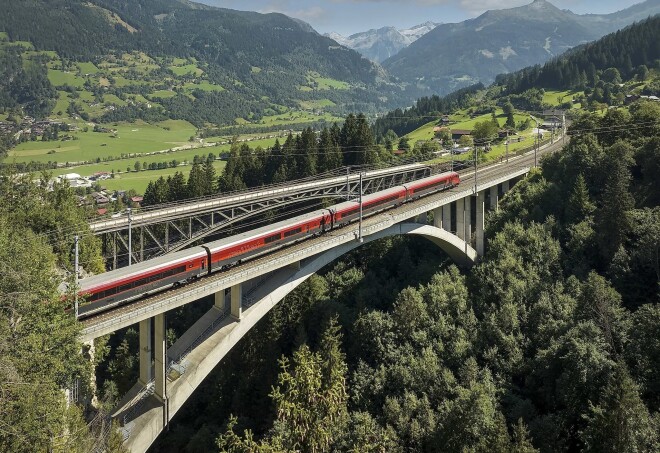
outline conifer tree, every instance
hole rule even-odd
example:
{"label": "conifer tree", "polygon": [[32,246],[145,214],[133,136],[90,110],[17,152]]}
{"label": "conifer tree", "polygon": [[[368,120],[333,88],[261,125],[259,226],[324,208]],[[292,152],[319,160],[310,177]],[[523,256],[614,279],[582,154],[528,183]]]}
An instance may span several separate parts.
{"label": "conifer tree", "polygon": [[588,189],[583,175],[580,173],[577,178],[572,192],[566,206],[566,221],[571,224],[578,223],[584,220],[594,212],[595,208],[594,204],[590,201]]}
{"label": "conifer tree", "polygon": [[601,255],[609,262],[622,244],[627,233],[631,227],[630,212],[634,206],[634,201],[630,192],[631,173],[628,167],[630,157],[630,146],[622,143],[617,143],[608,150],[605,160],[605,188],[602,195],[602,202],[596,216],[596,228]]}
{"label": "conifer tree", "polygon": [[188,198],[188,193],[186,181],[184,176],[182,172],[177,171],[171,178],[169,182],[169,201],[179,201],[184,200]]}
{"label": "conifer tree", "polygon": [[207,159],[203,166],[204,177],[205,181],[205,195],[212,195],[215,191],[216,174],[215,169],[213,165],[213,160]]}
{"label": "conifer tree", "polygon": [[187,186],[187,192],[190,198],[194,198],[204,196],[206,193],[206,189],[207,185],[204,171],[200,165],[196,163],[192,166],[189,176]]}
{"label": "conifer tree", "polygon": [[601,397],[598,406],[592,406],[587,418],[588,424],[585,430],[581,433],[581,437],[584,442],[586,452],[610,453],[659,451],[660,447],[660,440],[648,410],[639,396],[638,388],[630,376],[625,364],[621,363],[617,365],[607,384]]}

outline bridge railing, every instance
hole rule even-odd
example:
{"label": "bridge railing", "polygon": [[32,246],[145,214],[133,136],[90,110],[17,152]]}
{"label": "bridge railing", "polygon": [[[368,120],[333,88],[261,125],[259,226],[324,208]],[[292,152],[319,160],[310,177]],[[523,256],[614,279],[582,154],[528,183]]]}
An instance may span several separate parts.
{"label": "bridge railing", "polygon": [[[418,163],[425,163],[422,158],[416,156],[369,165],[340,167],[340,168],[312,176],[292,181],[271,184],[245,189],[227,192],[173,202],[159,204],[140,208],[139,213],[145,214],[157,210],[175,209],[183,205],[188,205],[213,201],[219,198],[227,198],[245,196],[264,191],[274,190],[284,188],[289,188],[293,185],[303,184],[307,182],[317,182],[321,179],[346,176],[347,172],[354,174],[357,172],[382,170]],[[116,219],[110,219],[109,218],[93,221],[92,224],[102,224],[107,221]]]}

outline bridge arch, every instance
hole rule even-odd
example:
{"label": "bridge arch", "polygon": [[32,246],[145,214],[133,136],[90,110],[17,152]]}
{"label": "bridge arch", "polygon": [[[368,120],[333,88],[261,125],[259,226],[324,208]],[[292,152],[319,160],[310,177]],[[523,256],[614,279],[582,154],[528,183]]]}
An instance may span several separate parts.
{"label": "bridge arch", "polygon": [[[387,237],[406,234],[420,236],[432,242],[448,254],[457,264],[468,267],[472,266],[477,260],[477,251],[455,235],[434,226],[405,222],[396,224],[372,234],[364,237],[362,243],[356,240],[343,244],[302,261],[299,266],[289,266],[275,272],[262,282],[253,294],[253,302],[243,310],[240,320],[225,318],[202,343],[187,354],[181,368],[185,370],[180,376],[167,385],[167,408],[155,401],[145,404],[138,417],[130,423],[135,424],[125,445],[132,451],[146,451],[164,427],[164,419],[170,420],[178,411],[203,381],[213,370],[233,347],[277,304],[312,275],[335,260],[365,244]],[[214,307],[208,314],[207,320],[218,316],[219,310]],[[199,325],[193,326],[192,330],[204,331],[208,326],[203,325],[204,317]],[[187,333],[180,338],[192,338]],[[176,343],[170,350],[177,349]],[[114,415],[121,418],[121,412]]]}

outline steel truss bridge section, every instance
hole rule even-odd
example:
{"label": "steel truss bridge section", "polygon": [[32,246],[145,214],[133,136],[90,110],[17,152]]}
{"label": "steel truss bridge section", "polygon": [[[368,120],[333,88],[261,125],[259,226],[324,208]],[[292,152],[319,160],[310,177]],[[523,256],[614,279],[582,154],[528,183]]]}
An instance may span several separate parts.
{"label": "steel truss bridge section", "polygon": [[256,189],[212,198],[200,199],[140,212],[133,215],[91,223],[90,228],[94,234],[102,236],[105,255],[110,260],[112,269],[116,269],[127,262],[129,249],[133,263],[183,249],[204,238],[259,216],[265,220],[264,215],[270,211],[296,204],[308,203],[313,200],[329,199],[334,200],[355,198],[360,192],[360,183],[363,195],[372,193],[431,175],[433,170],[430,166],[418,163],[363,172],[360,182],[360,172],[347,169],[345,174],[317,180],[310,179]]}

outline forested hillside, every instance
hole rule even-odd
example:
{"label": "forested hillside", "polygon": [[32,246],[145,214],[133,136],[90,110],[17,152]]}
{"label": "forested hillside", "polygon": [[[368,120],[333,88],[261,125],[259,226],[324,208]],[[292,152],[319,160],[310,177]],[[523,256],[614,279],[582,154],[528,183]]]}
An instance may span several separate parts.
{"label": "forested hillside", "polygon": [[[374,131],[379,140],[390,130],[401,136],[446,114],[471,106],[473,112],[487,112],[510,103],[522,110],[538,112],[555,107],[570,109],[574,103],[582,103],[581,107],[597,110],[607,106],[623,106],[627,94],[659,95],[660,89],[657,77],[652,77],[651,71],[660,69],[660,16],[655,16],[608,35],[592,43],[573,49],[541,66],[533,66],[508,74],[500,74],[494,83],[487,88],[480,84],[458,90],[443,97],[435,96],[419,99],[414,106],[406,110],[396,109],[376,120]],[[566,90],[559,105],[544,100],[545,90]],[[571,99],[566,95],[572,92]]]}
{"label": "forested hillside", "polygon": [[[334,41],[317,33],[306,24],[280,14],[262,14],[217,8],[176,0],[138,1],[98,0],[90,2],[79,0],[18,0],[0,5],[0,38],[16,45],[30,65],[63,72],[51,74],[51,82],[62,95],[78,103],[83,87],[110,111],[91,117],[99,122],[175,119],[185,119],[198,126],[235,124],[237,119],[247,122],[290,108],[300,109],[305,105],[333,107],[336,112],[371,111],[400,103],[402,90],[387,83],[384,72],[355,51],[337,45]],[[45,107],[39,110],[31,109],[28,101],[20,98],[1,99],[0,108],[21,107],[41,118],[56,113],[51,111],[58,96],[50,85],[45,92],[37,81],[29,78],[23,82]],[[102,95],[116,95],[124,102],[107,103]],[[74,110],[68,115],[86,113],[88,109]],[[184,62],[172,69],[172,61]],[[10,76],[5,83],[13,83]]]}
{"label": "forested hillside", "polygon": [[297,448],[307,451],[441,451],[445,452],[628,451],[653,452],[660,448],[660,404],[656,371],[660,365],[660,322],[658,252],[660,245],[659,171],[660,105],[642,101],[625,113],[613,110],[603,117],[589,113],[572,126],[571,144],[543,161],[541,168],[516,186],[502,201],[498,214],[488,217],[488,245],[485,259],[465,275],[420,239],[388,239],[367,246],[312,277],[242,341],[182,411],[168,433],[153,447],[154,451],[286,451]]}
{"label": "forested hillside", "polygon": [[632,23],[660,13],[660,3],[656,0],[649,0],[615,13],[603,15],[578,15],[567,9],[560,9],[547,0],[535,0],[529,4],[505,9],[489,10],[478,17],[458,23],[441,24],[412,44],[384,62],[383,66],[394,76],[408,83],[416,84],[428,93],[445,94],[459,88],[479,82],[490,84],[498,74],[511,72],[526,67],[542,63],[578,45],[598,39],[604,35],[620,29]]}
{"label": "forested hillside", "polygon": [[595,42],[570,50],[563,55],[544,64],[531,67],[509,74],[502,74],[497,77],[496,84],[505,87],[507,93],[520,93],[528,89],[542,87],[560,89],[583,89],[588,86],[594,87],[599,80],[597,71],[604,71],[611,68],[616,69],[620,75],[619,80],[608,80],[607,76],[599,78],[607,82],[621,82],[621,77],[628,79],[636,75],[642,65],[648,70],[648,64],[655,65],[660,58],[660,16],[653,17],[606,36]]}

